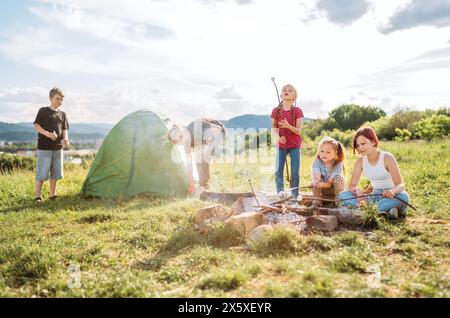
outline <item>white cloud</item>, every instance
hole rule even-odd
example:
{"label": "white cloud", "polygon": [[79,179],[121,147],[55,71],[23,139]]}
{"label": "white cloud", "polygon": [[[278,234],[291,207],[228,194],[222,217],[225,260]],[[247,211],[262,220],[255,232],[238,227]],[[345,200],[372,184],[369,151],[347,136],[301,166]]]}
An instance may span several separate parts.
{"label": "white cloud", "polygon": [[[448,40],[449,28],[431,29],[418,28],[383,35],[378,31],[401,6],[407,4],[409,0],[374,2],[367,8],[367,1],[362,1],[358,10],[328,9],[328,13],[337,14],[341,22],[335,23],[318,10],[316,0],[288,0],[280,2],[270,0],[238,1],[169,0],[165,1],[132,0],[127,2],[115,0],[45,0],[33,5],[31,11],[39,20],[39,25],[25,25],[12,31],[7,28],[0,32],[0,60],[4,57],[25,67],[29,65],[46,71],[45,84],[52,73],[59,79],[83,78],[77,82],[63,81],[67,96],[65,106],[72,120],[87,122],[115,122],[132,110],[147,107],[167,114],[183,124],[201,115],[223,119],[247,113],[268,114],[278,102],[270,77],[275,75],[278,85],[293,83],[299,91],[299,104],[303,107],[306,117],[326,116],[330,109],[342,103],[353,101],[365,104],[380,103],[389,107],[413,101],[418,105],[432,106],[435,101],[441,103],[448,95],[443,89],[444,78],[450,77],[444,57],[447,51],[439,51]],[[41,81],[24,80],[24,87],[43,86]],[[17,107],[0,99],[0,110]],[[19,121],[29,118],[28,112]],[[414,59],[425,54],[429,54],[419,60]]]}
{"label": "white cloud", "polygon": [[368,0],[342,0],[338,1],[332,0],[318,0],[317,4],[317,8],[325,12],[328,18],[331,22],[336,23],[340,25],[350,25],[361,17],[368,12],[370,4]]}
{"label": "white cloud", "polygon": [[387,33],[426,25],[438,27],[445,27],[450,26],[450,0],[435,0],[431,1],[413,0],[412,1],[399,8],[389,19],[389,21],[384,25],[380,27],[380,32]]}

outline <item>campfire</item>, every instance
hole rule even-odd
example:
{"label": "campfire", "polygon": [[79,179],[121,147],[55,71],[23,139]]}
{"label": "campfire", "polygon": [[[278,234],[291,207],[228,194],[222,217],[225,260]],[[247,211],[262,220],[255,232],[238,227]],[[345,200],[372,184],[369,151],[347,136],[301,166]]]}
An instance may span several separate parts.
{"label": "campfire", "polygon": [[219,203],[202,209],[197,212],[196,223],[201,230],[206,230],[208,225],[220,222],[224,222],[251,240],[257,239],[265,232],[277,227],[283,226],[293,228],[301,233],[318,232],[331,232],[344,229],[362,226],[361,210],[339,207],[331,200],[323,199],[323,206],[317,206],[312,204],[315,199],[311,192],[301,192],[297,201],[293,202],[290,196],[282,199],[276,194],[262,192],[230,193],[209,192],[205,191],[200,196],[201,200]]}

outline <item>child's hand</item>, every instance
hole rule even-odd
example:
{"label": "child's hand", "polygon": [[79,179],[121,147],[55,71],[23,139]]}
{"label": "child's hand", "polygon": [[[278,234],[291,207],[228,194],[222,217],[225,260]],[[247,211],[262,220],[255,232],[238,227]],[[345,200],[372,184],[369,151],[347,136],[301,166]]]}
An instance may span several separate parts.
{"label": "child's hand", "polygon": [[51,139],[53,141],[55,141],[58,137],[58,136],[54,130],[51,134],[50,132],[49,135],[47,137]]}
{"label": "child's hand", "polygon": [[280,128],[290,128],[292,127],[286,119],[285,119],[281,121],[280,124]]}
{"label": "child's hand", "polygon": [[391,190],[384,190],[382,194],[384,198],[390,198],[390,199],[394,197],[395,195],[395,193]]}
{"label": "child's hand", "polygon": [[282,138],[281,136],[279,140],[281,144],[286,144],[286,140],[285,136],[282,136]]}
{"label": "child's hand", "polygon": [[65,146],[69,146],[70,144],[69,140],[68,139],[64,139],[63,142]]}

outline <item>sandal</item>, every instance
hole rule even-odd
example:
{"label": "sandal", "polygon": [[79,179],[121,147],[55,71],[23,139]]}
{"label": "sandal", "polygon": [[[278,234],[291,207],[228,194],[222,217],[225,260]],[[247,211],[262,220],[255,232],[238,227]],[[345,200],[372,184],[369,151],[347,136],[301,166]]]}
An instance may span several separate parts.
{"label": "sandal", "polygon": [[49,200],[54,200],[59,197],[57,195],[53,195],[55,196],[49,197]]}
{"label": "sandal", "polygon": [[42,201],[42,197],[36,197],[35,199],[34,197],[34,202],[41,202]]}

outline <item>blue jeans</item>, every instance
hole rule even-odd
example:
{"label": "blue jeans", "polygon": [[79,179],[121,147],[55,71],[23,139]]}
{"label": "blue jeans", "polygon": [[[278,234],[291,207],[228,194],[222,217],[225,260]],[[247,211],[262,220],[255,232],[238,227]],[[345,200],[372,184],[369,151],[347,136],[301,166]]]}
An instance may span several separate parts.
{"label": "blue jeans", "polygon": [[[298,187],[300,182],[300,164],[301,150],[300,148],[282,149],[277,148],[276,167],[276,184],[277,192],[284,191],[284,168],[286,160],[288,154],[290,154],[291,164],[290,170],[291,172],[291,187]],[[292,194],[293,198],[297,198],[299,190],[295,189],[296,190],[292,190]]]}
{"label": "blue jeans", "polygon": [[[367,202],[376,204],[379,212],[387,212],[392,208],[397,207],[400,215],[406,215],[407,210],[408,206],[400,201],[395,199],[390,199],[379,196],[373,196],[367,198]],[[339,194],[338,199],[349,199],[341,202],[345,206],[351,206],[355,207],[358,206],[357,200],[352,192],[344,191]],[[404,201],[409,203],[410,200],[408,195],[404,190],[394,196]],[[374,189],[372,194],[380,194],[384,191],[381,189]]]}

